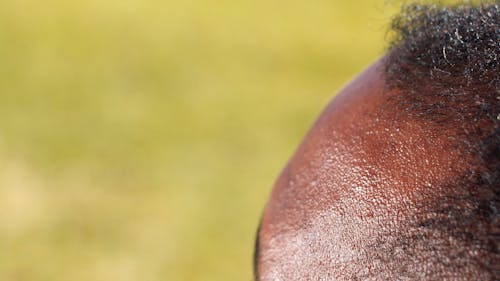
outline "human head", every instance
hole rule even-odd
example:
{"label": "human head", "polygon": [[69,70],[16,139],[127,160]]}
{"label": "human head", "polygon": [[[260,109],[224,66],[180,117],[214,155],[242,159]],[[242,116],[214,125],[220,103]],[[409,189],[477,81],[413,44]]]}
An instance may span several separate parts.
{"label": "human head", "polygon": [[500,186],[500,6],[493,2],[474,6],[470,4],[450,6],[412,4],[405,7],[400,15],[393,20],[392,26],[395,36],[389,51],[340,92],[320,116],[277,180],[263,216],[256,248],[256,272],[259,280],[392,280],[396,279],[427,280],[442,279],[499,280]]}

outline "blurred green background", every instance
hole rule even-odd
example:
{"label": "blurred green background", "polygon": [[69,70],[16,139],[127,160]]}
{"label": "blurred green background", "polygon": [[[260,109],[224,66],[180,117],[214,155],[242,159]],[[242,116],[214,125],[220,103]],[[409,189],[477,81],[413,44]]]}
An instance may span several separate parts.
{"label": "blurred green background", "polygon": [[94,281],[159,280],[252,280],[251,258],[256,227],[273,182],[311,123],[335,92],[357,73],[383,53],[386,24],[397,8],[383,0],[337,0],[289,1],[267,0],[212,1],[94,0],[0,1],[0,280]]}

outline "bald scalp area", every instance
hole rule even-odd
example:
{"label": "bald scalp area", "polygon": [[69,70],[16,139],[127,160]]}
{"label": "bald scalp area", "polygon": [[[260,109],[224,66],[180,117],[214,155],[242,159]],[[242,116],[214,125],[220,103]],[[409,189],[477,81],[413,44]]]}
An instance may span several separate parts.
{"label": "bald scalp area", "polygon": [[406,6],[392,24],[396,36],[388,53],[362,73],[337,95],[320,116],[276,182],[264,214],[259,234],[257,265],[258,280],[433,280],[442,279],[465,280],[499,280],[500,194],[500,137],[499,133],[500,111],[499,53],[500,31],[498,3],[478,5],[435,6],[415,5]]}
{"label": "bald scalp area", "polygon": [[[460,235],[452,241],[445,228],[428,228],[434,222],[444,222],[448,214],[464,214],[469,206],[462,201],[446,214],[441,207],[446,203],[441,198],[453,198],[459,194],[449,188],[449,184],[456,184],[455,179],[466,173],[474,158],[461,150],[458,135],[450,133],[443,135],[426,121],[408,117],[396,119],[386,118],[387,110],[382,110],[382,106],[394,93],[385,91],[384,74],[384,58],[369,68],[340,93],[319,118],[276,183],[263,219],[261,234],[259,274],[262,280],[293,280],[342,279],[346,280],[371,278],[392,279],[403,277],[420,279],[468,276],[477,276],[487,280],[491,276],[483,273],[479,265],[473,267],[464,253],[470,250],[463,241],[459,241]],[[459,245],[458,250],[444,262],[453,245]],[[456,271],[449,271],[452,262]]]}

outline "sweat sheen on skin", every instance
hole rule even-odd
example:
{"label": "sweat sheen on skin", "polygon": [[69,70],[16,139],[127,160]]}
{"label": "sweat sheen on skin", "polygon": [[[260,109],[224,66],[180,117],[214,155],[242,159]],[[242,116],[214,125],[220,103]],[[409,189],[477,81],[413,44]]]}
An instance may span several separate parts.
{"label": "sweat sheen on skin", "polygon": [[451,272],[442,262],[451,254],[447,249],[455,243],[458,249],[465,249],[459,240],[451,241],[438,233],[427,233],[435,236],[432,247],[436,249],[432,254],[427,249],[428,243],[415,244],[413,250],[399,249],[398,237],[411,237],[416,229],[409,227],[424,216],[431,218],[437,214],[422,214],[422,207],[448,194],[453,195],[454,190],[446,187],[451,180],[467,171],[472,158],[457,145],[453,130],[444,133],[437,130],[427,121],[402,116],[392,107],[399,119],[388,118],[388,109],[383,106],[392,95],[398,95],[397,90],[387,91],[384,79],[384,56],[361,74],[337,95],[320,116],[276,182],[264,214],[260,231],[259,260],[257,269],[260,280],[348,280],[374,277],[378,280],[397,278],[399,272],[383,259],[385,255],[405,262],[404,266],[420,270],[407,273],[409,279],[447,278],[461,280],[467,276],[484,277],[480,269],[466,266],[467,260],[453,260],[455,264],[466,265]]}

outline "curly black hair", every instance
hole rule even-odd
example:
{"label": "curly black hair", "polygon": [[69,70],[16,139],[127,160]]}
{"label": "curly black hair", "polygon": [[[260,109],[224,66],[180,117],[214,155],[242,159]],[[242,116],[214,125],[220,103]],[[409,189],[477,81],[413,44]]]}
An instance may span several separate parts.
{"label": "curly black hair", "polygon": [[469,172],[449,181],[448,187],[457,191],[453,196],[444,196],[436,202],[430,202],[422,208],[422,218],[429,217],[429,212],[434,213],[437,220],[417,219],[411,227],[418,229],[419,237],[408,237],[388,246],[397,249],[401,248],[410,249],[419,245],[423,248],[440,248],[432,245],[433,237],[440,236],[445,240],[453,240],[467,246],[450,251],[457,254],[448,259],[457,265],[478,267],[483,274],[477,277],[482,280],[500,280],[500,170],[500,10],[499,1],[483,1],[478,4],[464,2],[453,5],[415,3],[404,6],[402,12],[394,18],[391,25],[392,39],[385,63],[385,75],[388,98],[388,106],[399,108],[403,118],[417,118],[446,134],[460,136],[462,149],[476,160]]}
{"label": "curly black hair", "polygon": [[[440,116],[448,122],[461,118],[466,114],[481,112],[480,114],[486,113],[491,120],[497,119],[499,113],[498,108],[500,85],[499,67],[500,63],[500,7],[497,0],[488,4],[484,3],[479,5],[459,4],[453,6],[412,4],[404,6],[402,12],[393,19],[391,26],[393,38],[386,66],[387,86],[392,89],[397,88],[409,94],[403,97],[413,102],[414,114],[421,115],[438,121]],[[452,104],[456,112],[449,111]]]}

